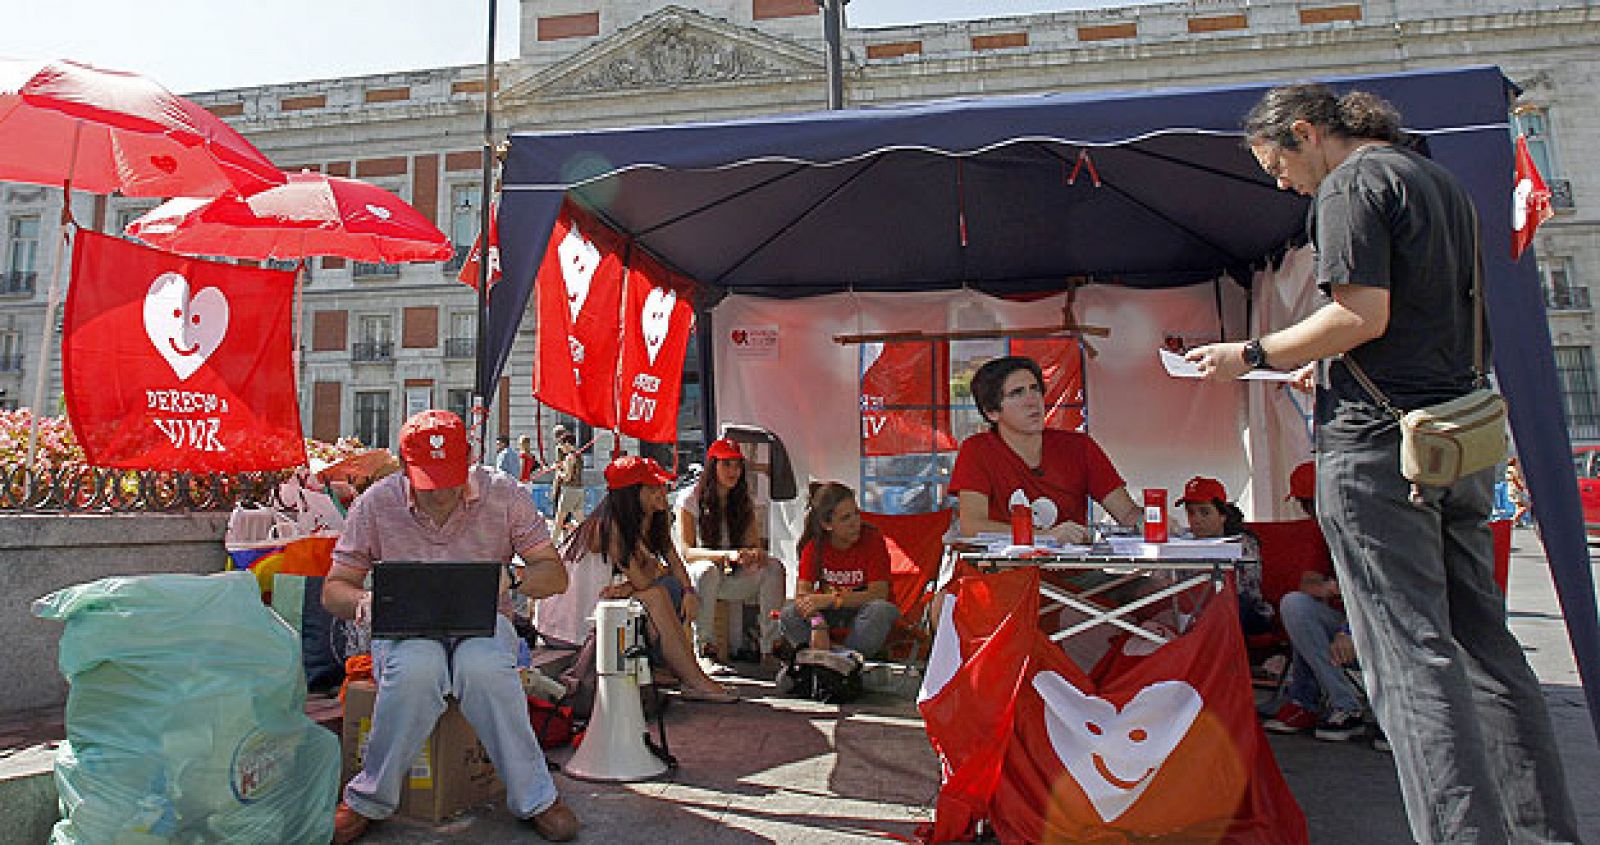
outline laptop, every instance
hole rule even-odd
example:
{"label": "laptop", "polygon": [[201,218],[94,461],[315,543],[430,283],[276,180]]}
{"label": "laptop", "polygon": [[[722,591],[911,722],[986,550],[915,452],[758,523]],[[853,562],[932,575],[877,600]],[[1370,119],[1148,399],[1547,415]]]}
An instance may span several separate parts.
{"label": "laptop", "polygon": [[482,637],[494,636],[503,563],[492,561],[397,561],[385,560],[372,568],[372,637],[385,639]]}

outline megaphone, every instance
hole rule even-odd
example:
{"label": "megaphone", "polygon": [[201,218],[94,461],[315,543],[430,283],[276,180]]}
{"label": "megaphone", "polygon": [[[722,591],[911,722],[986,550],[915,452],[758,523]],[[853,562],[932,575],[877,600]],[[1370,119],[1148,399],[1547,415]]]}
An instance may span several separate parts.
{"label": "megaphone", "polygon": [[582,780],[616,782],[643,780],[658,776],[667,770],[667,764],[653,753],[645,742],[646,729],[639,688],[651,679],[642,626],[646,623],[643,606],[630,600],[600,600],[594,610],[597,680],[596,697],[590,722],[579,747],[563,769],[568,775]]}

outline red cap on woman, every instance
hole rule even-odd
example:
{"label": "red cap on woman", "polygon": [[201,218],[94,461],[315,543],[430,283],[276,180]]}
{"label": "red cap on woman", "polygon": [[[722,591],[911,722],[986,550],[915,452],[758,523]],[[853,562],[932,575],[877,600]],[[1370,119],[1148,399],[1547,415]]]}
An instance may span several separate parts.
{"label": "red cap on woman", "polygon": [[646,457],[629,455],[620,457],[614,460],[605,468],[604,473],[608,489],[613,490],[636,485],[662,485],[674,479],[674,475],[663,468],[653,459]]}

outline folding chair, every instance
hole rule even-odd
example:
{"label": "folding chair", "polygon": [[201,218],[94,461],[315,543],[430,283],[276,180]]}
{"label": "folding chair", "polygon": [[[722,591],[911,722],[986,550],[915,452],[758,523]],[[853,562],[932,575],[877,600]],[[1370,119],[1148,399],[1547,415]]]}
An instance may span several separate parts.
{"label": "folding chair", "polygon": [[[1257,539],[1261,564],[1261,583],[1263,598],[1276,609],[1284,596],[1299,589],[1304,572],[1312,571],[1331,576],[1333,570],[1331,555],[1316,520],[1311,517],[1293,521],[1247,523],[1245,527]],[[1274,616],[1272,631],[1246,637],[1246,646],[1253,656],[1252,665],[1258,665],[1257,654],[1263,660],[1275,653],[1289,655],[1289,639],[1281,624],[1281,617]],[[1287,678],[1287,666],[1279,676],[1268,680],[1265,685],[1280,691]]]}
{"label": "folding chair", "polygon": [[900,610],[900,616],[884,648],[891,659],[905,661],[926,659],[933,635],[926,617],[927,611],[946,551],[944,537],[954,518],[954,510],[942,510],[933,513],[896,515],[862,512],[862,519],[882,532],[889,550],[891,567],[890,583],[891,599]]}

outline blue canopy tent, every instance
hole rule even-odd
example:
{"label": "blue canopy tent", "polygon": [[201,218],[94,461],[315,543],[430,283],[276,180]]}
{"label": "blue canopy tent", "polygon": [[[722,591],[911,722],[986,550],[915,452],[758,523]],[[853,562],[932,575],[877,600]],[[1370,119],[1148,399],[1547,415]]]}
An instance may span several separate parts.
{"label": "blue canopy tent", "polygon": [[[838,291],[922,290],[969,287],[998,295],[1060,289],[1071,279],[1144,288],[1211,282],[1224,272],[1240,280],[1303,236],[1305,199],[1275,189],[1240,142],[1238,125],[1268,84],[1225,87],[1003,97],[771,117],[718,123],[511,135],[499,221],[504,279],[492,292],[487,330],[492,359],[482,394],[491,395],[532,292],[533,278],[562,201],[569,196],[663,261],[705,284],[711,300],[730,292],[789,298]],[[1511,407],[1511,421],[1596,730],[1600,734],[1600,625],[1555,366],[1534,259],[1509,257],[1512,150],[1506,125],[1511,87],[1496,67],[1326,79],[1333,87],[1372,90],[1395,104],[1426,151],[1460,177],[1480,209],[1495,371]]]}

